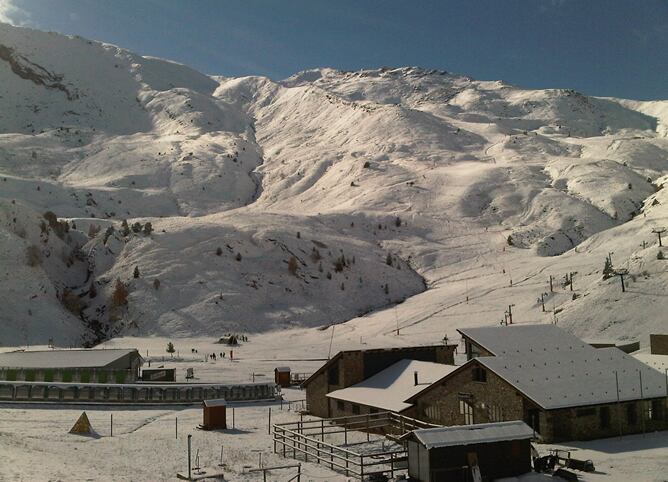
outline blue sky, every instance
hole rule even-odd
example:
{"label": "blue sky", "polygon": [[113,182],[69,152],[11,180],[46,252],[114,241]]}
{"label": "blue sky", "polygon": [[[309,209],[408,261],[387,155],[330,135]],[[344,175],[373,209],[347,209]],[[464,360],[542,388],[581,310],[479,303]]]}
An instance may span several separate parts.
{"label": "blue sky", "polygon": [[503,80],[529,88],[563,87],[576,89],[588,94],[644,99],[668,99],[668,0],[443,0],[437,1],[315,0],[0,0],[0,21],[107,41],[137,52],[177,60],[206,73],[231,76],[265,75],[278,80],[302,69],[325,66],[348,70],[370,67],[416,65],[468,75],[477,79]]}

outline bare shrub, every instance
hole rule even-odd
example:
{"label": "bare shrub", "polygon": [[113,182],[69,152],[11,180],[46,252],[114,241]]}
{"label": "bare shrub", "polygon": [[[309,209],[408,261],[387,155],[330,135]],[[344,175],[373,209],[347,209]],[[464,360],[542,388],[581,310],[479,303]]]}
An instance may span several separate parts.
{"label": "bare shrub", "polygon": [[28,266],[34,267],[40,265],[42,261],[42,255],[41,251],[38,246],[34,245],[29,245],[26,249],[26,262]]}
{"label": "bare shrub", "polygon": [[85,306],[81,299],[73,292],[69,288],[64,288],[63,292],[61,296],[61,302],[64,307],[69,311],[79,317]]}
{"label": "bare shrub", "polygon": [[297,259],[293,256],[288,260],[288,271],[294,276],[296,276],[298,265]]}
{"label": "bare shrub", "polygon": [[112,294],[111,302],[112,306],[117,307],[127,305],[129,292],[125,284],[119,279],[117,279],[115,285],[114,290]]}
{"label": "bare shrub", "polygon": [[93,224],[92,223],[89,227],[88,231],[88,235],[91,239],[95,237],[99,234],[101,230],[101,226]]}

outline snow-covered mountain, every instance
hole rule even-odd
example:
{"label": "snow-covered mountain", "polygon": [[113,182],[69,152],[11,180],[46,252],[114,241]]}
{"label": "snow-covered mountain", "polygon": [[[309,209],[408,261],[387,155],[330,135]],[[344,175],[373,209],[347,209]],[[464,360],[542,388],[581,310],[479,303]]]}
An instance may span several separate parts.
{"label": "snow-covered mountain", "polygon": [[[264,77],[226,78],[206,76],[177,63],[141,56],[108,44],[0,24],[0,298],[0,345],[41,343],[52,337],[60,344],[88,343],[115,335],[215,335],[227,331],[254,331],[325,326],[382,310],[348,322],[348,326],[376,326],[380,335],[397,324],[432,336],[462,325],[496,323],[510,303],[518,321],[548,321],[554,318],[580,335],[636,338],[666,326],[663,317],[668,276],[652,230],[666,223],[668,168],[668,101],[646,102],[588,97],[571,90],[534,90],[413,67],[343,72],[330,69],[307,70],[278,83]],[[601,271],[610,251],[615,268],[628,268],[629,291],[621,294],[618,277],[603,279]],[[564,274],[574,272],[574,291],[560,285]],[[546,313],[535,299],[546,291]],[[546,287],[550,275],[555,276],[554,293]],[[381,309],[403,302],[395,311]]]}

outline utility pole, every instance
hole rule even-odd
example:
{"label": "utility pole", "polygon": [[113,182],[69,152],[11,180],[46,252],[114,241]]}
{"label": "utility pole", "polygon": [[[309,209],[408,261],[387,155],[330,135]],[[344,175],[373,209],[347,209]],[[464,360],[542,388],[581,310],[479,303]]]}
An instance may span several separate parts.
{"label": "utility pole", "polygon": [[509,324],[513,324],[512,311],[512,307],[516,305],[514,304],[509,304],[508,307],[507,316],[508,316],[507,320]]}
{"label": "utility pole", "polygon": [[545,312],[545,306],[544,301],[546,293],[541,293],[540,298],[536,301],[538,301],[541,303],[542,307],[542,312]]}
{"label": "utility pole", "polygon": [[396,335],[398,336],[400,332],[399,326],[399,322],[397,312],[397,307],[395,304],[394,310],[396,325]]}
{"label": "utility pole", "polygon": [[663,227],[652,228],[652,232],[658,235],[659,248],[660,247],[662,247],[662,239],[661,235],[667,230],[665,229],[667,228]]}
{"label": "utility pole", "polygon": [[553,277],[551,274],[549,277],[550,292],[552,293],[554,291],[553,288]]}
{"label": "utility pole", "polygon": [[335,324],[332,324],[332,331],[330,339],[329,349],[328,356],[328,360],[331,359],[331,352],[333,340]]}
{"label": "utility pole", "polygon": [[614,274],[620,277],[622,292],[623,292],[627,291],[625,289],[624,276],[628,274],[628,270],[623,268],[614,271]]}

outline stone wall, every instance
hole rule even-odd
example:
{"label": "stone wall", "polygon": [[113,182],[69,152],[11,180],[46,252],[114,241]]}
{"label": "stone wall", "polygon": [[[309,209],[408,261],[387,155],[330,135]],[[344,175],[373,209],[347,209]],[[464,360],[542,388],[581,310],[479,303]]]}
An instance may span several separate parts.
{"label": "stone wall", "polygon": [[520,420],[524,419],[524,400],[514,388],[490,371],[486,370],[487,382],[473,381],[473,367],[482,367],[477,363],[471,363],[468,368],[450,377],[418,398],[416,405],[416,418],[432,423],[444,425],[465,425],[465,418],[460,409],[460,398],[467,398],[473,408],[473,423],[484,423],[497,421]]}
{"label": "stone wall", "polygon": [[[560,409],[544,412],[545,417],[541,421],[541,434],[546,441],[553,442],[572,440],[586,440],[632,434],[668,429],[668,421],[666,416],[668,409],[665,398],[661,399],[647,400],[607,404],[602,405]],[[607,427],[604,423],[602,413],[605,409],[609,413]],[[629,410],[635,413],[635,421],[629,419]]]}

